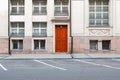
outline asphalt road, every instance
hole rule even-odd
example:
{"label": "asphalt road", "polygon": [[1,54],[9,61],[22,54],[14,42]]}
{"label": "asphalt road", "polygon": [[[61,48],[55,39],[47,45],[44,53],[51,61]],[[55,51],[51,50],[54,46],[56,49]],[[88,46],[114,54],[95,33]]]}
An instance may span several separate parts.
{"label": "asphalt road", "polygon": [[54,59],[52,60],[0,60],[0,80],[120,80],[120,59],[66,59],[60,60]]}

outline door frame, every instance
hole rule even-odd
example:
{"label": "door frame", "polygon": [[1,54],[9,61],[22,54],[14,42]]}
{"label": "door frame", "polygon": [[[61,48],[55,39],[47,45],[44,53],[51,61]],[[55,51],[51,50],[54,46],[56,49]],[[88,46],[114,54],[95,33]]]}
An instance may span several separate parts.
{"label": "door frame", "polygon": [[[54,25],[53,30],[53,52],[56,53],[60,53],[58,52],[56,52],[55,49],[55,44],[56,46],[55,41],[56,41],[55,38],[55,31],[56,25],[67,25],[67,33],[68,31],[67,35],[68,33],[67,37],[67,41],[68,39],[67,44],[67,52],[64,53],[69,53],[70,49],[69,50],[70,44],[69,43],[70,39],[69,38],[70,34],[70,30],[69,25],[71,24],[67,23],[54,23],[53,27]],[[63,52],[59,52],[61,53],[63,53]]]}

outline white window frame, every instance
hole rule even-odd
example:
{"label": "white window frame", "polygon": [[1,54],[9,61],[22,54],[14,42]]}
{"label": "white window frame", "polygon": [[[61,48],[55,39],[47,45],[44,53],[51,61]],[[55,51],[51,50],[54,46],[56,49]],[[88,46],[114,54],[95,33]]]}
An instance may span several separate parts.
{"label": "white window frame", "polygon": [[[46,15],[47,14],[47,0],[43,1],[44,0],[38,0],[38,4],[40,5],[34,5],[34,0],[33,1],[33,14],[39,14]],[[34,11],[34,7],[35,7],[39,8],[39,12],[38,10],[39,13],[35,13]],[[44,14],[42,11],[42,7],[46,8],[46,12]],[[46,4],[46,5],[42,5],[42,2],[45,2]]]}
{"label": "white window frame", "polygon": [[[68,16],[69,14],[69,0],[68,1],[68,5],[63,5],[63,0],[55,0],[54,9],[54,14],[56,15],[59,13],[56,13],[56,7],[59,7],[60,8],[60,12],[59,15],[63,15],[62,16],[64,15],[63,10],[63,7],[67,7],[67,13],[65,15]],[[60,5],[56,5],[56,2],[60,3]]]}
{"label": "white window frame", "polygon": [[[101,5],[97,5],[97,4],[96,0],[94,1],[94,5],[89,5],[89,10],[91,6],[92,7],[94,8],[94,11],[92,12],[89,11],[89,24],[90,26],[109,26],[109,6],[109,0],[106,1],[108,1],[108,5],[103,5],[103,1],[101,1]],[[108,16],[107,14],[108,18],[106,19],[103,18],[103,15],[104,13],[108,14]],[[93,13],[95,18],[93,19],[90,19],[90,14]],[[96,11],[97,9],[96,10],[97,6],[98,6],[102,9],[101,10],[100,12]],[[98,12],[101,16],[101,18],[102,19],[97,19],[97,14]],[[105,6],[106,7],[108,8],[108,11],[104,12],[103,10]],[[94,21],[94,25],[91,25],[90,22],[92,20]],[[106,20],[108,23],[108,24],[104,24],[103,21]],[[100,22],[100,24],[99,25],[97,24],[97,20],[101,21]],[[89,1],[89,3],[90,3],[90,2]]]}
{"label": "white window frame", "polygon": [[[24,5],[20,5],[19,0],[17,0],[17,5],[12,5],[12,1],[11,0],[10,6],[10,10],[11,14],[19,14],[23,15],[25,11],[25,5],[23,4]],[[16,7],[17,9],[16,13],[13,13],[12,10],[13,7]],[[19,8],[22,7],[24,8],[24,12],[22,13],[18,12],[20,11]],[[25,4],[24,0],[23,1]]]}
{"label": "white window frame", "polygon": [[[12,40],[12,45],[12,50],[23,50],[23,40]],[[14,46],[13,45],[13,41],[17,41],[17,49],[15,49],[13,48]],[[20,41],[22,41],[22,49],[20,49]]]}
{"label": "white window frame", "polygon": [[[48,22],[33,22],[34,25],[36,23],[40,25],[36,28],[35,28],[33,24],[33,36],[47,36],[47,23]],[[45,29],[46,30],[46,34],[42,34],[41,31],[43,29]],[[35,34],[34,30],[38,30],[40,32],[37,34]],[[46,27],[42,27],[42,25],[41,27],[42,23],[45,23],[46,25]]]}
{"label": "white window frame", "polygon": [[[33,49],[35,50],[46,50],[46,41],[45,39],[34,39],[33,43],[34,45]],[[35,41],[39,41],[39,48],[37,49],[35,49]],[[42,40],[45,41],[45,45],[44,43],[45,46],[44,49],[41,48],[41,42]]]}
{"label": "white window frame", "polygon": [[[24,24],[24,22],[10,22],[12,23],[16,23],[17,24],[16,28],[12,28],[14,27],[11,25],[11,32],[10,30],[11,34],[11,35],[15,36],[13,35],[18,36],[24,36],[24,34],[25,32],[24,27],[25,26],[21,27],[18,25],[21,23],[23,23],[23,26]],[[23,30],[24,32],[24,33],[22,34],[20,34],[20,30]],[[14,34],[13,30],[14,30],[18,31]]]}

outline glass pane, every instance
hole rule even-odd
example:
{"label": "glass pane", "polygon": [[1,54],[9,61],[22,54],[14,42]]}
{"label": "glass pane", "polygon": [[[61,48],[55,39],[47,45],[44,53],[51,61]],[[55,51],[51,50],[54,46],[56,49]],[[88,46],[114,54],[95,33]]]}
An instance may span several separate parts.
{"label": "glass pane", "polygon": [[97,13],[96,15],[96,19],[101,19],[101,13]]}
{"label": "glass pane", "polygon": [[33,0],[33,5],[39,6],[37,5],[39,5],[39,1],[37,0]]}
{"label": "glass pane", "polygon": [[96,20],[96,24],[97,26],[101,25],[101,20]]}
{"label": "glass pane", "polygon": [[40,40],[41,46],[40,47],[41,49],[45,49],[45,40]]}
{"label": "glass pane", "polygon": [[39,40],[34,40],[34,49],[39,49]]}
{"label": "glass pane", "polygon": [[24,23],[23,22],[19,22],[19,28],[24,28]]}
{"label": "glass pane", "polygon": [[12,7],[11,13],[17,13],[17,7]]}
{"label": "glass pane", "polygon": [[39,28],[39,23],[37,22],[35,23],[33,23],[33,28]]}
{"label": "glass pane", "polygon": [[64,14],[68,14],[68,7],[63,7],[63,12]]}
{"label": "glass pane", "polygon": [[96,10],[97,12],[101,12],[101,7],[97,7]]}
{"label": "glass pane", "polygon": [[24,5],[24,0],[19,0],[19,5]]}
{"label": "glass pane", "polygon": [[55,11],[56,13],[60,13],[61,11],[60,12],[60,7],[55,7]]}
{"label": "glass pane", "polygon": [[95,20],[89,20],[89,24],[92,26],[96,25],[95,24]]}
{"label": "glass pane", "polygon": [[48,27],[47,26],[47,23],[43,23],[45,22],[41,23],[41,27],[44,28]]}
{"label": "glass pane", "polygon": [[98,41],[97,40],[94,40],[90,41],[90,49],[93,50],[97,50],[98,48]]}
{"label": "glass pane", "polygon": [[103,25],[109,25],[109,21],[107,20],[103,20]]}
{"label": "glass pane", "polygon": [[95,0],[90,0],[89,3],[90,5],[94,5],[95,4]]}
{"label": "glass pane", "polygon": [[19,49],[23,49],[23,41],[21,40],[19,40]]}
{"label": "glass pane", "polygon": [[41,7],[41,13],[46,13],[47,11],[46,12],[46,7]]}
{"label": "glass pane", "polygon": [[95,19],[95,14],[94,13],[90,13],[89,18],[91,19]]}
{"label": "glass pane", "polygon": [[109,4],[109,0],[103,0],[103,5],[108,5]]}
{"label": "glass pane", "polygon": [[19,13],[22,13],[23,15],[24,11],[24,7],[19,7]]}
{"label": "glass pane", "polygon": [[12,34],[14,34],[12,35],[17,34],[17,29],[12,29]]}
{"label": "glass pane", "polygon": [[68,1],[64,2],[61,3],[64,5],[68,5]]}
{"label": "glass pane", "polygon": [[55,2],[55,5],[60,5],[62,3],[60,2]]}
{"label": "glass pane", "polygon": [[101,5],[101,0],[96,0],[96,5]]}
{"label": "glass pane", "polygon": [[34,7],[33,12],[34,13],[39,13],[39,7]]}
{"label": "glass pane", "polygon": [[94,7],[90,7],[89,10],[90,12],[94,12],[94,10],[95,12]]}
{"label": "glass pane", "polygon": [[108,13],[103,13],[103,19],[108,19]]}
{"label": "glass pane", "polygon": [[18,41],[14,40],[12,41],[13,45],[13,49],[18,49]]}
{"label": "glass pane", "polygon": [[102,41],[102,49],[105,50],[110,50],[110,41],[108,40],[109,41],[105,40],[107,41]]}
{"label": "glass pane", "polygon": [[23,35],[24,33],[24,29],[19,29],[19,36],[20,34]]}
{"label": "glass pane", "polygon": [[13,22],[11,24],[12,29],[13,28],[17,28],[17,23]]}
{"label": "glass pane", "polygon": [[45,5],[43,6],[47,5],[47,2],[43,1],[45,2],[41,2],[41,5]]}
{"label": "glass pane", "polygon": [[105,12],[108,12],[108,7],[103,7],[103,11]]}
{"label": "glass pane", "polygon": [[46,35],[46,29],[41,29],[41,35]]}
{"label": "glass pane", "polygon": [[17,0],[11,0],[11,5],[17,5]]}

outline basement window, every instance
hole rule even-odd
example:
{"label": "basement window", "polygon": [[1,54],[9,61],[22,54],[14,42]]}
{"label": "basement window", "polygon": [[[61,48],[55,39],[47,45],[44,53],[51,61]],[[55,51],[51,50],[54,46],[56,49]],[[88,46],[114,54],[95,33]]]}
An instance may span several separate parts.
{"label": "basement window", "polygon": [[102,50],[110,50],[110,40],[103,40],[102,43]]}

